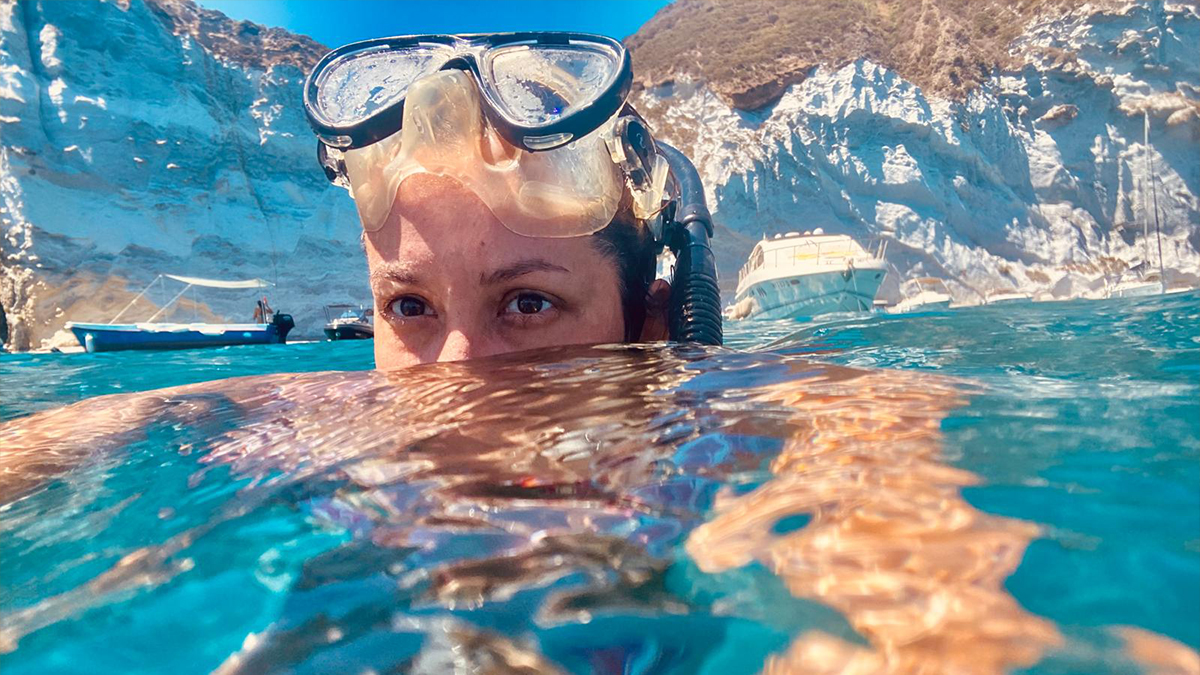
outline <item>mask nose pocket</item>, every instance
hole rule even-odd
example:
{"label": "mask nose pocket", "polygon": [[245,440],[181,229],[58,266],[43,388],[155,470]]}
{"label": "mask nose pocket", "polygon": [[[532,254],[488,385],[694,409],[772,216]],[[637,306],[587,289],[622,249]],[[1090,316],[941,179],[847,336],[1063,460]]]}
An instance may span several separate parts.
{"label": "mask nose pocket", "polygon": [[521,151],[505,142],[500,136],[488,127],[480,141],[480,153],[485,163],[500,170],[506,170],[517,162]]}
{"label": "mask nose pocket", "polygon": [[402,152],[408,154],[431,171],[434,167],[473,160],[478,153],[472,141],[480,137],[483,131],[482,114],[475,85],[469,75],[460,70],[443,70],[418,80],[411,88],[406,102],[401,135]]}
{"label": "mask nose pocket", "polygon": [[602,137],[611,133],[612,120],[593,133],[560,148],[538,152],[525,151],[508,143],[484,116],[483,101],[473,76],[456,68],[435,72],[413,83],[407,95],[400,132],[368,147],[346,151],[347,171],[365,230],[377,231],[388,218],[401,183],[407,176],[422,172],[454,178],[475,194],[505,227],[518,234],[536,237],[569,237],[589,234],[606,226],[616,212],[624,187]]}

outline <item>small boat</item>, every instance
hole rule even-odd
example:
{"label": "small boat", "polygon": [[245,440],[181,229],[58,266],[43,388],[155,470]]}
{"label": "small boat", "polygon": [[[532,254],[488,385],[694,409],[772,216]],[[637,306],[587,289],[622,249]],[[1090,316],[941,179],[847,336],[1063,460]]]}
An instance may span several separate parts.
{"label": "small boat", "polygon": [[[273,312],[264,302],[260,303],[255,323],[230,323],[220,324],[199,322],[185,323],[154,321],[178,300],[189,288],[200,287],[223,289],[257,289],[269,287],[270,283],[260,279],[228,281],[165,274],[157,277],[108,323],[67,322],[66,326],[88,353],[129,350],[160,350],[256,344],[284,343],[295,322],[290,315]],[[185,284],[184,288],[145,322],[120,324],[114,323],[157,282],[161,282],[165,277]]]}
{"label": "small boat", "polygon": [[1013,292],[988,295],[986,301],[986,305],[1014,304],[1032,302],[1032,297],[1029,293]]}
{"label": "small boat", "polygon": [[734,301],[726,310],[726,317],[775,319],[803,316],[814,316],[837,312],[867,312],[873,308],[875,296],[887,272],[883,255],[886,242],[881,242],[874,252],[870,252],[848,235],[827,235],[819,228],[811,232],[791,232],[758,242],[740,272]]}
{"label": "small boat", "polygon": [[921,277],[906,281],[901,287],[902,300],[890,308],[890,313],[904,313],[918,311],[936,311],[948,309],[952,300],[950,293],[942,280],[934,277]]}
{"label": "small boat", "polygon": [[1109,287],[1107,294],[1109,298],[1143,297],[1163,294],[1163,288],[1159,281],[1139,280],[1127,280],[1115,284]]}
{"label": "small boat", "polygon": [[[373,324],[373,309],[364,309],[361,305],[338,304],[325,305],[325,313],[327,322],[324,328],[324,334],[328,340],[372,339],[374,335]],[[335,318],[330,317],[339,310],[344,310]]]}

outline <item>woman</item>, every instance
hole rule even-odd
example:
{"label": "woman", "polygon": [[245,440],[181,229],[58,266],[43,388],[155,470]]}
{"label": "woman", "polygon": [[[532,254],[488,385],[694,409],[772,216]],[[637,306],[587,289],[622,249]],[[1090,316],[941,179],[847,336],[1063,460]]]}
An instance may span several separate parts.
{"label": "woman", "polygon": [[[463,359],[557,345],[695,338],[697,321],[702,325],[700,342],[720,343],[715,274],[707,241],[712,231],[693,168],[676,151],[654,142],[644,122],[625,102],[632,79],[628,54],[618,41],[596,36],[549,32],[484,36],[423,36],[380,39],[349,45],[329,53],[311,72],[305,90],[306,113],[319,138],[318,156],[330,180],[351,190],[362,221],[376,315],[375,354],[378,368]],[[669,282],[655,279],[656,257],[666,244],[686,263],[674,304]],[[689,208],[680,208],[681,174],[692,187]]]}

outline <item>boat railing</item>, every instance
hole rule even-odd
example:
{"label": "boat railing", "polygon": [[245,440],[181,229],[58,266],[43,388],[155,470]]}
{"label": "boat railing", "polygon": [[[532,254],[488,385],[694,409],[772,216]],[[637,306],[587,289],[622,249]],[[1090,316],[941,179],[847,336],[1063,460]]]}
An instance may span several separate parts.
{"label": "boat railing", "polygon": [[886,253],[890,239],[888,236],[878,236],[868,240],[868,249],[871,253],[874,259],[881,261],[885,259]]}
{"label": "boat railing", "polygon": [[942,293],[948,293],[949,291],[944,281],[940,278],[927,276],[910,278],[903,281],[900,286],[900,292],[903,294],[911,293],[916,294],[927,291]]}

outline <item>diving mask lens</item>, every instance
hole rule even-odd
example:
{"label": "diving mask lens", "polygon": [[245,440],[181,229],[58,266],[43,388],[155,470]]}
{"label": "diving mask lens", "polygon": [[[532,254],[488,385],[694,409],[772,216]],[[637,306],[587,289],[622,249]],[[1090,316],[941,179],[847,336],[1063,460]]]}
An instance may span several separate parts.
{"label": "diving mask lens", "polygon": [[304,93],[306,116],[319,137],[330,146],[345,150],[365,147],[399,131],[404,104],[414,82],[442,70],[460,70],[474,78],[483,95],[484,113],[511,145],[533,151],[553,149],[590,134],[622,108],[632,83],[630,57],[620,42],[601,36],[570,33],[508,33],[470,36],[432,35],[383,38],[344,46],[322,57],[306,81]]}
{"label": "diving mask lens", "polygon": [[331,124],[351,124],[368,118],[378,112],[403,100],[414,82],[425,75],[436,71],[448,61],[453,51],[442,45],[418,44],[403,48],[384,47],[345,54],[329,63],[321,72],[317,82],[315,103],[320,114]]}
{"label": "diving mask lens", "polygon": [[538,127],[552,123],[593,103],[607,88],[620,70],[620,65],[614,53],[584,46],[562,47],[521,45],[494,49],[488,56],[486,71],[491,89],[498,100],[500,112],[513,122],[525,127]]}

